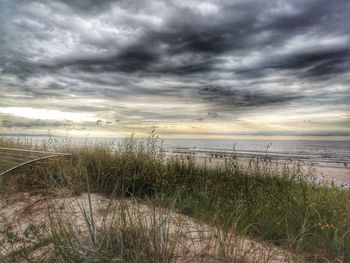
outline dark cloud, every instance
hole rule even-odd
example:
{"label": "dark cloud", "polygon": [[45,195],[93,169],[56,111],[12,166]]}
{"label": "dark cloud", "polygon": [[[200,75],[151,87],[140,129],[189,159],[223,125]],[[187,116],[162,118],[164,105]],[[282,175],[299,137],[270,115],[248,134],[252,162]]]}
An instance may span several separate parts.
{"label": "dark cloud", "polygon": [[219,116],[219,114],[215,112],[208,112],[208,116],[211,118],[218,118]]}
{"label": "dark cloud", "polygon": [[[274,106],[285,105],[293,101],[299,100],[303,98],[301,95],[291,94],[286,94],[282,92],[268,93],[263,92],[255,90],[254,91],[238,89],[234,89],[231,87],[208,86],[200,89],[199,93],[202,99],[209,101],[215,104],[222,109],[242,109],[254,107],[269,106]],[[216,113],[208,113],[209,116],[213,117],[217,117],[219,115]]]}
{"label": "dark cloud", "polygon": [[[112,3],[118,2],[118,0],[97,0],[99,1],[93,0],[76,0],[72,1],[68,0],[53,0],[53,2],[62,3],[68,6],[69,7],[74,8],[74,10],[82,12],[93,12],[91,11],[97,12],[101,12],[101,10],[105,10]],[[45,1],[41,1],[44,2],[45,4]]]}
{"label": "dark cloud", "polygon": [[63,122],[59,121],[55,121],[37,120],[3,120],[2,123],[2,127],[7,128],[48,128],[53,127],[51,128],[64,127],[68,127],[73,125],[72,121],[67,121],[69,120]]}
{"label": "dark cloud", "polygon": [[[128,44],[112,50],[107,56],[99,54],[94,55],[90,54],[79,56],[78,49],[76,55],[35,65],[25,60],[16,60],[5,67],[5,72],[20,74],[26,74],[66,67],[73,67],[85,71],[148,72],[179,75],[210,71],[213,66],[223,61],[217,57],[222,55],[235,57],[248,56],[253,52],[266,48],[281,49],[286,41],[296,35],[313,34],[320,37],[337,32],[344,34],[345,29],[344,20],[349,20],[341,7],[346,7],[350,5],[342,1],[310,1],[306,3],[299,1],[272,1],[266,4],[259,1],[244,1],[232,3],[223,1],[215,2],[218,6],[219,11],[210,17],[204,16],[196,9],[170,2],[166,10],[169,14],[164,17],[159,13],[146,14],[155,18],[161,17],[163,21],[160,26],[143,26],[137,16],[146,5],[131,1],[127,6],[123,1],[53,1],[63,3],[69,8],[84,10],[94,9],[98,14],[109,11],[105,9],[105,5],[122,8],[131,17],[116,21],[124,24],[116,24],[115,27],[128,27],[131,23],[133,31],[141,30],[137,37]],[[313,66],[310,75],[328,75],[328,69],[335,73],[343,73],[346,65],[339,59],[348,60],[349,50],[348,45],[338,49],[321,51],[307,50],[299,54],[292,53],[281,56],[266,56],[266,60],[253,69],[258,73],[267,68],[277,71],[289,69],[293,70]],[[86,32],[75,31],[80,28],[70,27],[74,33],[88,41]],[[68,11],[56,5],[48,5],[52,12]],[[98,49],[105,46],[100,41],[93,41],[94,47]],[[68,25],[55,24],[50,27],[58,26],[67,30]],[[119,46],[118,39],[113,40],[115,47]],[[103,34],[102,39],[107,37]]]}
{"label": "dark cloud", "polygon": [[99,120],[96,121],[96,125],[98,126],[102,126],[106,123],[104,121],[99,119]]}
{"label": "dark cloud", "polygon": [[2,126],[7,128],[11,128],[12,126],[12,121],[8,120],[3,120],[2,122]]}
{"label": "dark cloud", "polygon": [[[305,1],[279,0],[269,1],[247,0],[232,1],[228,0],[209,1],[189,0],[160,1],[90,0],[60,0],[46,1],[2,0],[0,5],[0,90],[3,94],[0,107],[8,107],[13,105],[12,95],[16,95],[21,104],[36,105],[36,100],[57,99],[50,106],[55,109],[60,108],[77,112],[89,111],[97,114],[96,120],[102,120],[104,126],[108,126],[101,116],[105,113],[115,119],[121,119],[121,114],[133,117],[131,122],[151,123],[171,120],[186,121],[221,120],[227,118],[234,121],[241,112],[254,112],[258,108],[276,109],[294,105],[301,108],[315,107],[321,104],[331,109],[334,105],[347,112],[348,106],[350,59],[350,18],[348,14],[350,2],[342,0],[315,0]],[[201,105],[190,109],[174,107],[156,109],[119,105],[121,101],[154,103],[173,100],[183,105]],[[83,102],[89,99],[95,103]],[[95,102],[99,99],[107,103]],[[20,127],[20,123],[10,125]],[[94,126],[101,126],[96,122]]]}
{"label": "dark cloud", "polygon": [[[328,137],[332,136],[337,137],[350,136],[350,131],[346,130],[330,130],[322,131],[324,130],[304,131],[293,130],[291,131],[257,131],[235,132],[220,132],[214,133],[214,134],[222,136],[252,136],[256,137],[263,136],[298,136],[303,137],[307,136],[314,137]],[[213,135],[213,132],[209,132],[197,131],[196,134],[204,136]],[[179,134],[187,134],[187,132],[179,131]],[[191,127],[194,128],[196,127]]]}
{"label": "dark cloud", "polygon": [[40,67],[44,70],[55,70],[67,67],[72,67],[79,70],[89,72],[124,72],[151,71],[150,67],[158,61],[158,57],[159,55],[154,52],[145,50],[144,47],[138,46],[140,47],[130,47],[127,49],[120,52],[120,54],[106,58],[98,58],[100,57],[92,58],[88,58],[70,61],[68,60],[64,62],[53,65],[41,65]]}
{"label": "dark cloud", "polygon": [[346,73],[348,71],[350,64],[350,50],[347,46],[333,50],[329,49],[325,50],[306,50],[300,53],[293,54],[289,54],[275,59],[273,61],[267,62],[260,67],[265,68],[284,70],[298,70],[301,72],[301,76],[310,77],[328,77],[334,74]]}

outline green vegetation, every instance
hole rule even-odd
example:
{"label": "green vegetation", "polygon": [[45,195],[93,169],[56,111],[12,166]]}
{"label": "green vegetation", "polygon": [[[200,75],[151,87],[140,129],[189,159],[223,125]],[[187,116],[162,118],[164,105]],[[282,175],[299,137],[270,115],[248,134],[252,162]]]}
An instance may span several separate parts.
{"label": "green vegetation", "polygon": [[[350,262],[350,191],[313,183],[312,171],[304,171],[299,163],[287,162],[281,165],[265,160],[251,159],[247,165],[243,165],[232,156],[215,165],[199,161],[193,156],[165,156],[159,140],[153,134],[146,142],[130,138],[116,148],[109,145],[86,145],[79,147],[71,147],[67,144],[49,144],[41,146],[43,149],[54,148],[61,151],[74,153],[71,158],[57,158],[39,165],[20,169],[4,178],[4,183],[12,191],[42,192],[48,195],[62,189],[76,195],[83,193],[98,193],[113,199],[121,199],[128,198],[140,200],[174,210],[208,224],[227,233],[231,232],[272,243],[303,257],[307,260],[319,262]],[[92,215],[87,210],[84,214],[93,249],[80,251],[82,245],[73,245],[77,238],[59,222],[58,217],[52,216],[50,232],[46,239],[41,238],[34,246],[49,244],[54,247],[55,255],[50,260],[64,262],[92,262],[171,262],[176,259],[172,257],[175,244],[167,245],[166,250],[150,237],[156,234],[148,232],[140,224],[127,227],[111,223],[96,234]],[[11,259],[21,256],[26,260],[27,249],[17,250]],[[11,258],[7,258],[2,262],[10,262]],[[2,140],[0,144],[11,144]]]}

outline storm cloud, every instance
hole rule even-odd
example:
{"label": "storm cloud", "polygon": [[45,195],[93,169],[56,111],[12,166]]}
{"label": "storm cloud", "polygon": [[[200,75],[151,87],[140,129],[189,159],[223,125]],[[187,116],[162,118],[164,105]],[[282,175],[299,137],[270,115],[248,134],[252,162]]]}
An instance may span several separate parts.
{"label": "storm cloud", "polygon": [[[74,124],[77,130],[84,128],[119,130],[125,132],[131,129],[154,127],[193,127],[193,122],[211,124],[215,122],[239,131],[223,131],[221,135],[249,134],[292,135],[322,134],[338,136],[348,136],[349,125],[350,73],[350,18],[347,13],[350,8],[350,2],[343,0],[314,0],[306,1],[276,0],[270,1],[242,0],[232,1],[228,0],[206,1],[193,0],[147,1],[105,0],[101,1],[83,0],[51,0],[0,0],[0,119],[4,130],[63,127],[63,123],[34,116],[32,120],[24,120],[26,107],[76,113],[87,113],[90,117]],[[297,115],[287,121],[276,115],[285,113]],[[297,129],[306,117],[310,124],[303,131]],[[264,125],[258,121],[261,113],[270,116]],[[6,108],[21,107],[24,113],[11,112]],[[197,132],[208,135],[214,131],[210,130]],[[175,133],[187,132],[174,129]]]}

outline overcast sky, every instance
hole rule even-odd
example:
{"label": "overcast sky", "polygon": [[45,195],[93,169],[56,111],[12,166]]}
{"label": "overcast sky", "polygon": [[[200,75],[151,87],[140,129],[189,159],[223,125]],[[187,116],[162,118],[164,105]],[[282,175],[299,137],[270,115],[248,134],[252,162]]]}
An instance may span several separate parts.
{"label": "overcast sky", "polygon": [[350,0],[255,0],[223,0],[209,1],[195,0],[149,1],[41,0],[0,0],[0,134],[14,133],[21,134],[64,134],[86,136],[121,136],[134,132],[143,136],[154,129],[163,137],[254,138],[293,138],[350,139]]}

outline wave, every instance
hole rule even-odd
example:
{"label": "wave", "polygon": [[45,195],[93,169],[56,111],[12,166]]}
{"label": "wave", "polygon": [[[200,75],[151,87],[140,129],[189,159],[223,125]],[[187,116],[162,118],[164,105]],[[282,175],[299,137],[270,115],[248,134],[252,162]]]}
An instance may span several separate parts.
{"label": "wave", "polygon": [[166,147],[166,152],[170,154],[193,154],[205,156],[217,157],[234,156],[242,158],[270,158],[276,160],[293,160],[302,161],[310,163],[316,163],[323,164],[321,163],[334,164],[345,164],[350,163],[350,154],[347,152],[344,153],[340,152],[336,153],[322,152],[319,153],[303,151],[289,151],[247,150],[232,150],[216,148],[206,148],[184,147]]}

